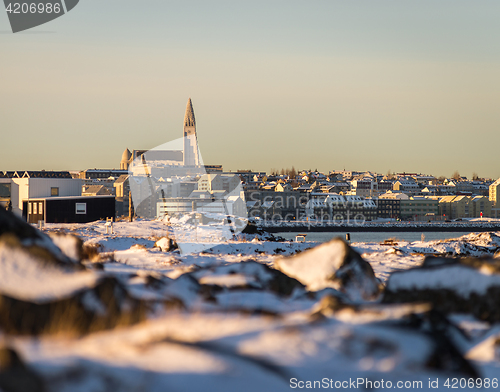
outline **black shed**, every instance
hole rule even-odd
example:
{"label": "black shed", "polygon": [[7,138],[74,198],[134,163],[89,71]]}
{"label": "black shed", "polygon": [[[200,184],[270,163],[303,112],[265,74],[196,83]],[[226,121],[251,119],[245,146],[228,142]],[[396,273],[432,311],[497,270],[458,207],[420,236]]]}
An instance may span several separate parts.
{"label": "black shed", "polygon": [[42,220],[48,223],[85,223],[103,219],[115,217],[115,196],[73,196],[71,197],[54,197],[36,198],[28,199],[23,201],[23,215],[28,223],[37,223]]}

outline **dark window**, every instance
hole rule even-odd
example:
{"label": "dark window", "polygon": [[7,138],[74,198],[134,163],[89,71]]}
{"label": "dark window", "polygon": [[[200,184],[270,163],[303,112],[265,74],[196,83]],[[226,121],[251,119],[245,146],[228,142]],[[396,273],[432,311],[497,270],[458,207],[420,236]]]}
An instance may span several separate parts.
{"label": "dark window", "polygon": [[5,198],[10,198],[11,196],[11,184],[9,183],[4,183],[0,184],[0,197]]}
{"label": "dark window", "polygon": [[51,196],[59,196],[59,187],[51,187]]}

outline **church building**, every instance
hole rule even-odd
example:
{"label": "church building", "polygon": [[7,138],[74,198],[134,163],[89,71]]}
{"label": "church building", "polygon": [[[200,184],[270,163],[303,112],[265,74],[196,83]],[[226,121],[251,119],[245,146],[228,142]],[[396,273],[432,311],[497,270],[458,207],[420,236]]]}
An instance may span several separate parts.
{"label": "church building", "polygon": [[[128,148],[123,152],[120,164],[120,170],[128,170],[133,161],[138,158],[143,157],[145,153],[148,161],[155,160],[167,162],[170,165],[200,167],[200,157],[197,138],[195,117],[191,99],[190,97],[187,103],[183,126],[183,151],[175,150],[134,150],[131,152]],[[221,165],[214,165],[209,167],[215,171],[222,171]]]}

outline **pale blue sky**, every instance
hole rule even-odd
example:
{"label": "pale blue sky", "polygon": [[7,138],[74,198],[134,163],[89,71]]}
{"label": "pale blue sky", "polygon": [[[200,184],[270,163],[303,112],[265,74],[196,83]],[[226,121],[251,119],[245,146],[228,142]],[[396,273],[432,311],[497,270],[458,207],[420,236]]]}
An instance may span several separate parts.
{"label": "pale blue sky", "polygon": [[265,170],[284,167],[332,169],[412,171],[450,176],[455,170],[470,177],[473,171],[483,176],[500,177],[498,158],[500,115],[497,104],[500,100],[500,1],[433,0],[253,1],[80,0],[80,4],[64,17],[24,33],[10,34],[6,13],[0,12],[0,44],[2,80],[0,90],[0,170],[117,168],[124,148],[148,149],[180,137],[187,97],[193,100],[201,152],[206,163],[221,164],[228,170],[244,169]]}

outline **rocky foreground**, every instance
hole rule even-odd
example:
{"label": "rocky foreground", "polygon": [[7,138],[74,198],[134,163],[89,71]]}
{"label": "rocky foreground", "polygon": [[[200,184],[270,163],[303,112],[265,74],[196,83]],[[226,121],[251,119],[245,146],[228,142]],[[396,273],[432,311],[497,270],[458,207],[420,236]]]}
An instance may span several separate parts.
{"label": "rocky foreground", "polygon": [[411,388],[427,390],[431,380],[438,390],[447,390],[453,379],[468,381],[467,390],[482,386],[497,389],[500,370],[500,259],[495,257],[500,247],[500,237],[494,233],[471,234],[454,240],[408,243],[395,240],[379,244],[347,244],[339,238],[325,244],[274,241],[271,236],[243,235],[228,243],[216,244],[200,253],[183,256],[165,239],[166,229],[162,222],[117,222],[114,235],[106,235],[103,222],[81,225],[49,225],[43,233],[0,208],[0,391],[282,391],[310,386],[336,388],[348,385],[358,390],[396,388],[398,382],[410,382]]}

